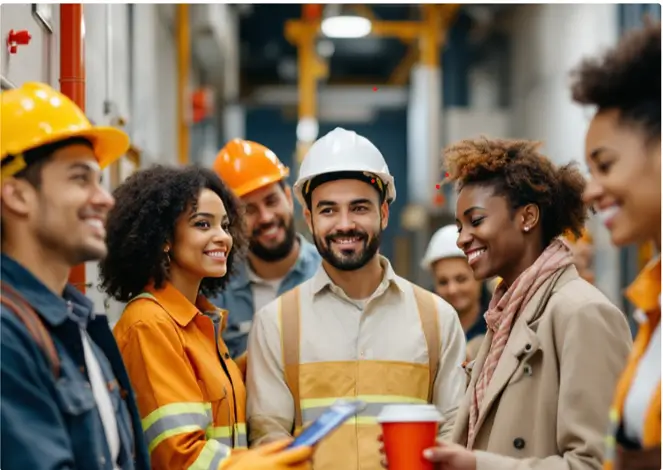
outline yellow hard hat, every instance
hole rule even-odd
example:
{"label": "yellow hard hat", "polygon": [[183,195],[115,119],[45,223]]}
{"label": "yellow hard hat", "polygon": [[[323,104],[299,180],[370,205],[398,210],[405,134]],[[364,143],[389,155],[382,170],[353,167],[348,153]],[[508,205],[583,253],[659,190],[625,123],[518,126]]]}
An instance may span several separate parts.
{"label": "yellow hard hat", "polygon": [[130,148],[130,139],[126,133],[112,127],[93,126],[79,107],[67,97],[46,84],[34,82],[28,82],[18,88],[0,93],[0,161],[2,165],[2,176],[12,176],[27,166],[23,154],[27,151],[66,139],[78,137],[89,140],[99,163],[102,168],[108,165],[123,155]]}

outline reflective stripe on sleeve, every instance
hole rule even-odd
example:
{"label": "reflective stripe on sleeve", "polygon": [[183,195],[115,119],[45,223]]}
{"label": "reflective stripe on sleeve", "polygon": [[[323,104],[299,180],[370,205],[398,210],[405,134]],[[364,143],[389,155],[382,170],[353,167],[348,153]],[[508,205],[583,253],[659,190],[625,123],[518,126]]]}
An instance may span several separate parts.
{"label": "reflective stripe on sleeve", "polygon": [[230,455],[231,447],[226,446],[215,440],[208,440],[206,444],[203,448],[198,457],[187,470],[218,470],[219,467],[222,461]]}
{"label": "reflective stripe on sleeve", "polygon": [[210,404],[196,403],[174,403],[158,408],[142,420],[142,425],[150,454],[162,441],[173,436],[198,431],[204,431],[212,420]]}

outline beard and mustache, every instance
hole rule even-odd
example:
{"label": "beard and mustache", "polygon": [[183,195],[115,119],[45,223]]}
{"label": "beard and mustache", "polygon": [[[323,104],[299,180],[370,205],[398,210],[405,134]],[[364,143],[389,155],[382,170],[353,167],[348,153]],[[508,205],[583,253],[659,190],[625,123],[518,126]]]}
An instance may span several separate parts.
{"label": "beard and mustache", "polygon": [[[287,222],[280,217],[275,220],[265,224],[261,224],[252,231],[248,249],[258,258],[267,262],[275,262],[286,258],[293,248],[296,238],[294,219],[292,218]],[[274,228],[282,228],[285,232],[285,236],[284,240],[274,246],[269,247],[260,243],[258,239],[262,234]]]}
{"label": "beard and mustache", "polygon": [[[335,268],[344,271],[352,271],[360,269],[368,263],[376,254],[380,247],[381,235],[381,231],[377,232],[373,237],[369,237],[368,233],[362,230],[355,229],[347,231],[338,231],[327,235],[321,238],[314,234],[314,242],[322,258]],[[362,245],[360,249],[356,251],[352,249],[339,249],[340,253],[335,252],[331,245],[337,240],[343,238],[357,238]]]}

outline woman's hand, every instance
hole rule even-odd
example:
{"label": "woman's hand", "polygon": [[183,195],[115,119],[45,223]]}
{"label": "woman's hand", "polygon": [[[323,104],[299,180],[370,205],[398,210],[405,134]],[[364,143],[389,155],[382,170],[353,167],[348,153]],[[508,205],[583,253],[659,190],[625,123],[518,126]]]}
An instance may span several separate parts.
{"label": "woman's hand", "polygon": [[219,470],[310,470],[313,448],[309,447],[299,447],[291,449],[285,449],[292,441],[292,439],[284,439],[242,452],[232,455],[227,461],[222,464]]}
{"label": "woman's hand", "polygon": [[445,470],[476,470],[476,458],[473,452],[458,444],[438,441],[438,446],[424,450],[424,456],[427,460],[436,464],[436,469],[441,468]]}

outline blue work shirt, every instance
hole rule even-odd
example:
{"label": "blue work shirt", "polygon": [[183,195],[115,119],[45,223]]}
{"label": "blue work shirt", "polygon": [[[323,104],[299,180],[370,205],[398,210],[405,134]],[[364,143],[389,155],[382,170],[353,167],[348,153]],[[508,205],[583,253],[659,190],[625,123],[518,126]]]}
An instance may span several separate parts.
{"label": "blue work shirt", "polygon": [[[3,254],[1,269],[2,281],[14,288],[41,318],[45,328],[50,333],[60,361],[60,376],[56,380],[48,357],[34,340],[23,323],[12,310],[2,305],[0,312],[1,360],[0,414],[1,418],[0,437],[2,444],[0,467],[7,470],[95,469],[150,470],[150,464],[139,415],[127,373],[105,315],[94,315],[92,302],[69,284],[61,297],[50,290],[27,270],[13,259]],[[117,464],[113,466],[102,422],[87,374],[80,327],[87,330],[93,350],[108,386],[116,417],[120,444],[120,451]]]}
{"label": "blue work shirt", "polygon": [[[229,311],[227,327],[223,334],[223,338],[233,359],[237,357],[246,351],[249,330],[251,326],[255,311],[253,291],[247,264],[243,264],[233,276],[224,291],[218,296],[211,300],[214,305]],[[277,296],[279,296],[312,277],[320,265],[321,259],[316,247],[298,234],[300,245],[299,255],[295,264],[279,285]]]}

